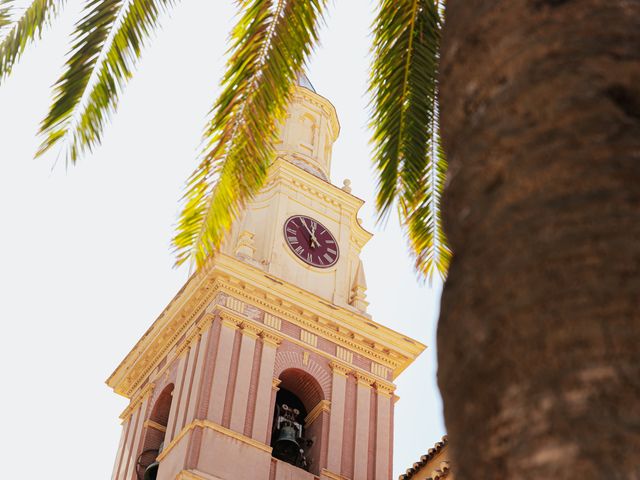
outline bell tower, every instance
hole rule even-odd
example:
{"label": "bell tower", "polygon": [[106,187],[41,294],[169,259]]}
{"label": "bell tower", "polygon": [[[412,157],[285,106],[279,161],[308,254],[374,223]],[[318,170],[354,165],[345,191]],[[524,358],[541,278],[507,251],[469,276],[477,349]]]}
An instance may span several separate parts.
{"label": "bell tower", "polygon": [[220,252],[210,264],[194,273],[106,382],[116,392],[131,400],[121,415],[122,433],[113,471],[112,480],[194,479],[335,480],[390,480],[392,476],[394,380],[425,348],[422,344],[373,321],[367,311],[366,284],[360,252],[371,236],[356,218],[363,201],[352,195],[348,182],[341,189],[330,183],[331,151],[340,127],[332,104],[316,93],[306,77],[300,77],[276,147],[277,155],[264,187],[235,223]]}

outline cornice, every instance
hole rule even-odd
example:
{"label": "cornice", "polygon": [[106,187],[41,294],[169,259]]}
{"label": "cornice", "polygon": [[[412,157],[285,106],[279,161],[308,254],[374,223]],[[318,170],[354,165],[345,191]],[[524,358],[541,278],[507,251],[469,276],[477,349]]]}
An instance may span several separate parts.
{"label": "cornice", "polygon": [[[207,266],[189,279],[187,283],[107,381],[116,392],[130,398],[158,364],[175,346],[174,357],[187,347],[195,336],[211,323],[213,316],[204,310],[218,293],[223,292],[319,335],[391,369],[393,379],[401,373],[426,346],[388,328],[374,322],[367,317],[351,310],[333,305],[312,293],[279,279],[275,281],[263,271],[220,252]],[[282,334],[257,322],[267,343],[277,343]],[[242,316],[230,321],[236,325],[252,321],[246,317]],[[180,345],[176,345],[179,338],[191,329],[195,328]],[[227,310],[228,318],[238,315]],[[216,305],[220,312],[225,311],[225,307]],[[318,351],[325,356],[326,352]]]}
{"label": "cornice", "polygon": [[155,387],[155,383],[149,383],[141,390],[135,398],[132,398],[129,404],[122,412],[119,417],[121,420],[126,421],[131,415],[142,403],[147,397],[151,395]]}
{"label": "cornice", "polygon": [[314,294],[282,280],[272,281],[270,276],[263,271],[227,256],[219,255],[217,268],[230,276],[228,282],[221,277],[220,290],[248,303],[334,341],[392,369],[395,377],[416,357],[426,348],[423,344],[373,321],[367,316],[349,309],[333,305]]}
{"label": "cornice", "polygon": [[[217,290],[215,279],[208,274],[209,268],[205,267],[195,272],[178,292],[159,316],[144,334],[112,374],[106,382],[117,393],[130,398],[138,387],[139,381],[134,383],[133,378],[141,379],[141,376],[148,375],[155,366],[167,353],[167,346],[173,346],[180,337],[193,324],[196,317],[201,314],[207,304],[211,301]],[[179,315],[181,321],[175,321]]]}

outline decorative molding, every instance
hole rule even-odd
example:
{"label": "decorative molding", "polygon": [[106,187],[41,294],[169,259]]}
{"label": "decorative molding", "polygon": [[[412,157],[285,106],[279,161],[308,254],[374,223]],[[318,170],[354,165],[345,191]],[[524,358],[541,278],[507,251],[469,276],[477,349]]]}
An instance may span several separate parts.
{"label": "decorative molding", "polygon": [[281,328],[282,320],[278,317],[267,312],[265,312],[264,315],[264,324],[276,330],[281,330]]}
{"label": "decorative molding", "polygon": [[381,382],[378,380],[376,380],[375,385],[378,394],[391,398],[394,394],[396,386],[394,384],[387,382]]}
{"label": "decorative molding", "polygon": [[220,316],[221,321],[222,325],[232,329],[239,329],[243,322],[241,319],[225,311],[221,311]]}
{"label": "decorative molding", "polygon": [[262,338],[265,345],[269,345],[275,348],[279,346],[282,341],[282,337],[279,336],[271,332],[267,331],[262,331],[260,335],[261,335]]}
{"label": "decorative molding", "polygon": [[[300,315],[300,311],[292,311],[270,300],[268,295],[263,299],[255,295],[250,295],[241,288],[226,284],[220,290],[230,294],[242,297],[244,301],[253,305],[267,312],[272,311],[288,321],[305,329],[314,330],[319,335],[339,345],[356,351],[367,358],[387,365],[395,372],[399,373],[406,365],[401,364],[400,359],[395,357],[388,351],[377,351],[370,345],[358,339],[361,335],[350,334],[350,330],[341,326],[337,328],[333,327],[334,322],[324,319],[312,320],[314,315]],[[376,336],[380,336],[384,332],[376,332]],[[318,305],[324,305],[321,301]],[[226,307],[219,305],[221,309]]]}
{"label": "decorative molding", "polygon": [[244,309],[244,303],[240,300],[236,298],[230,296],[226,298],[225,305],[228,308],[237,312],[242,313]]}
{"label": "decorative molding", "polygon": [[164,426],[156,422],[149,419],[143,423],[144,428],[145,427],[150,428],[157,430],[161,432],[166,432],[166,426]]}
{"label": "decorative molding", "polygon": [[370,374],[364,373],[360,371],[355,371],[354,374],[355,377],[359,386],[371,387],[376,381],[376,379],[372,376]]}
{"label": "decorative molding", "polygon": [[324,412],[330,413],[330,408],[331,402],[325,399],[320,401],[309,413],[304,420],[306,429]]}
{"label": "decorative molding", "polygon": [[160,462],[164,459],[184,436],[192,430],[196,428],[210,429],[259,449],[271,454],[272,448],[264,443],[229,429],[209,420],[195,420],[184,427],[168,445],[164,447],[163,451],[157,456],[157,461]]}
{"label": "decorative molding", "polygon": [[388,368],[375,362],[371,362],[371,373],[385,379],[385,380],[388,378],[389,370]]}
{"label": "decorative molding", "polygon": [[120,415],[119,418],[126,421],[131,415],[145,399],[146,397],[151,395],[155,386],[155,383],[149,383],[141,390],[137,396],[132,399],[127,407],[123,411]]}
{"label": "decorative molding", "polygon": [[345,377],[351,373],[352,369],[352,367],[343,363],[332,361],[334,362],[329,362],[329,367],[331,367],[331,370],[334,374],[339,375]]}
{"label": "decorative molding", "polygon": [[219,282],[214,278],[208,278],[209,270],[206,266],[192,275],[152,325],[107,380],[107,384],[113,388],[116,392],[126,397],[131,398],[138,387],[150,374],[159,362],[167,355],[178,339],[193,324],[197,317],[218,292]]}
{"label": "decorative molding", "polygon": [[336,355],[339,359],[344,361],[348,363],[353,363],[353,352],[340,346],[336,346]]}
{"label": "decorative molding", "polygon": [[314,347],[317,347],[318,340],[318,336],[314,334],[303,329],[300,332],[300,340]]}
{"label": "decorative molding", "polygon": [[331,361],[329,365],[334,374],[340,375],[345,377],[352,371],[352,367],[348,365],[335,361]]}
{"label": "decorative molding", "polygon": [[262,331],[257,325],[247,322],[243,322],[242,325],[242,331],[241,329],[242,334],[250,337],[256,339],[258,336]]}
{"label": "decorative molding", "polygon": [[[267,281],[263,271],[220,252],[206,265],[197,271],[177,294],[167,307],[109,378],[107,382],[116,392],[129,398],[136,396],[136,389],[146,380],[165,357],[167,366],[178,356],[175,352],[178,339],[195,325],[200,324],[202,312],[212,313],[212,308],[225,309],[226,296],[221,303],[211,303],[214,298],[223,294],[234,296],[241,301],[294,324],[369,359],[388,367],[393,373],[393,378],[403,371],[425,347],[420,343],[380,325],[372,323],[368,317],[351,310],[326,304],[314,294],[296,289],[285,281],[274,285]],[[328,352],[318,351],[325,356],[331,356]],[[207,316],[203,324],[212,319]],[[375,343],[368,339],[374,337]],[[350,196],[338,189],[345,196]],[[283,304],[282,299],[289,300]]]}

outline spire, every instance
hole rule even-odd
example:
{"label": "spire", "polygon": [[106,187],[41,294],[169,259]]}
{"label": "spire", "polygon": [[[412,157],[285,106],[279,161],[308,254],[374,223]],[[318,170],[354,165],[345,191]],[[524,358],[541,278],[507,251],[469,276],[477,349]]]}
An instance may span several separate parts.
{"label": "spire", "polygon": [[300,86],[308,89],[315,93],[317,93],[306,74],[302,73],[298,74],[296,82],[298,86]]}

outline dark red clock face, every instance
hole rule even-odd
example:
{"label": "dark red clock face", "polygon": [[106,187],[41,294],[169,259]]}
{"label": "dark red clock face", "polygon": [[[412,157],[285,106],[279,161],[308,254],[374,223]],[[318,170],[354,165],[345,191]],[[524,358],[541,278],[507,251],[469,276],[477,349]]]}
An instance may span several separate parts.
{"label": "dark red clock face", "polygon": [[308,264],[320,268],[327,268],[332,266],[337,262],[339,255],[339,249],[336,240],[326,227],[315,220],[306,216],[299,215],[288,218],[284,225],[284,233],[287,243],[295,255]]}

